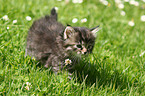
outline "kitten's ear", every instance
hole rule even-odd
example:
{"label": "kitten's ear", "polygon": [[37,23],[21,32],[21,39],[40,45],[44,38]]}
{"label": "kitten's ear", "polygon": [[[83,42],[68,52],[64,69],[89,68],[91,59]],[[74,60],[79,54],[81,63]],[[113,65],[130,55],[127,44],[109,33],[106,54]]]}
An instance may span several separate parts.
{"label": "kitten's ear", "polygon": [[99,25],[91,29],[90,30],[95,37],[97,36],[96,33],[100,30]]}
{"label": "kitten's ear", "polygon": [[65,28],[64,34],[63,38],[64,36],[64,39],[67,39],[71,37],[75,32],[75,31],[72,27],[68,26]]}

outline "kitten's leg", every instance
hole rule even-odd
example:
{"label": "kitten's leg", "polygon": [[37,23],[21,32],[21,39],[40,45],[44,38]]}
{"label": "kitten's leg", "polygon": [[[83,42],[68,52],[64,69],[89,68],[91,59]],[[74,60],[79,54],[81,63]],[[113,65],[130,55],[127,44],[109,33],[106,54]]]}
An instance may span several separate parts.
{"label": "kitten's leg", "polygon": [[[68,71],[68,68],[67,67],[65,68],[62,61],[60,60],[58,56],[54,55],[51,54],[46,62],[45,67],[48,68],[49,66],[52,67],[52,71],[56,74],[57,74],[61,71],[63,70]],[[72,80],[70,79],[72,79],[72,75],[69,71],[68,74],[68,79]]]}
{"label": "kitten's leg", "polygon": [[60,61],[57,56],[51,54],[46,62],[47,63],[43,66],[47,68],[50,67],[48,66],[52,67],[52,71],[56,73],[56,74],[60,71],[62,70],[60,70],[61,68],[60,69],[61,65]]}
{"label": "kitten's leg", "polygon": [[57,56],[53,57],[52,66],[53,73],[54,72],[57,74],[60,70],[61,72],[62,64],[62,63]]}
{"label": "kitten's leg", "polygon": [[51,66],[51,62],[52,62],[53,55],[51,54],[48,58],[44,66],[45,68],[49,68],[47,67]]}

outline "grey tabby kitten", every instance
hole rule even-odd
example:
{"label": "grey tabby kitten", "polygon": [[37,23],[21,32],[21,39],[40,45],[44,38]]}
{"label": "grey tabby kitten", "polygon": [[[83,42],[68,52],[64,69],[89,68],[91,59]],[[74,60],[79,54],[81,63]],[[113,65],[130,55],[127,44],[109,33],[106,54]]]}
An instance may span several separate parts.
{"label": "grey tabby kitten", "polygon": [[[41,64],[43,64],[45,68],[51,67],[54,72],[58,72],[58,71],[63,69],[65,65],[66,71],[67,70],[71,70],[75,64],[78,64],[80,59],[81,59],[80,56],[82,54],[91,53],[93,49],[95,41],[96,35],[95,33],[98,31],[98,26],[94,28],[90,29],[83,27],[79,27],[63,26],[61,23],[57,22],[57,14],[55,9],[54,8],[51,10],[51,14],[50,16],[46,16],[38,20],[34,21],[28,33],[27,42],[26,52],[26,56],[28,55],[36,58],[36,60],[39,60]],[[71,64],[69,64],[66,66],[65,64],[65,60],[67,59],[71,60]]]}

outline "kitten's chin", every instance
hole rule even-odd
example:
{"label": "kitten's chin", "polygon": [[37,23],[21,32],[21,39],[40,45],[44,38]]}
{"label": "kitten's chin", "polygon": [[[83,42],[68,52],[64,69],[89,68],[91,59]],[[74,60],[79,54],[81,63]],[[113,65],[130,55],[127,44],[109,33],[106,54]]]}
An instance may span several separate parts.
{"label": "kitten's chin", "polygon": [[77,57],[79,59],[84,58],[89,55],[89,53],[85,53],[81,54],[83,53],[79,51],[76,52],[72,51],[67,51],[66,53],[68,54],[66,56],[70,58],[76,59]]}
{"label": "kitten's chin", "polygon": [[86,56],[80,52],[74,52],[73,55],[74,57],[81,58],[82,56]]}

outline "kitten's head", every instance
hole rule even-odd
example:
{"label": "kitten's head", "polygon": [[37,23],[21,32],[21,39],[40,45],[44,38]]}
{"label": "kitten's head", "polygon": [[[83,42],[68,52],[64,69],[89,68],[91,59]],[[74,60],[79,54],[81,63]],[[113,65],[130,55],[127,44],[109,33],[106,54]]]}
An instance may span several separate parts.
{"label": "kitten's head", "polygon": [[78,54],[82,54],[91,53],[93,49],[95,42],[96,37],[96,33],[99,29],[98,26],[94,28],[90,29],[83,27],[75,27],[67,26],[64,31],[63,36],[64,42],[64,46],[66,50],[72,52],[76,52]]}

